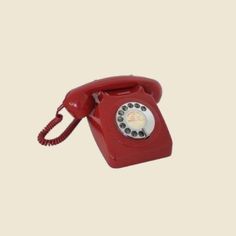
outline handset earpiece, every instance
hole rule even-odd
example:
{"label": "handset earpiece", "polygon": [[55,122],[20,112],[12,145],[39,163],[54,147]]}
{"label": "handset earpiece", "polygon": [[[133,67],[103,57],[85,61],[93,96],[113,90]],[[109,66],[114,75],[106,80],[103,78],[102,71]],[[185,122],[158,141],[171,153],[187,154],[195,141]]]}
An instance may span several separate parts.
{"label": "handset earpiece", "polygon": [[72,90],[66,95],[66,96],[63,102],[64,107],[65,107],[72,116],[77,119],[81,119],[89,115],[89,114],[93,109],[95,105],[95,102],[93,97],[92,94],[86,92],[79,88]]}

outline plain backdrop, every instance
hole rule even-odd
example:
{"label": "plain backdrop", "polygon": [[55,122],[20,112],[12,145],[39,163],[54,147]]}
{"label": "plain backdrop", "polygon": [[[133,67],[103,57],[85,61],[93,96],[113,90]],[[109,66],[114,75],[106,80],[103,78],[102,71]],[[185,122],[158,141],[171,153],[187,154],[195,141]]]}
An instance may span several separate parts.
{"label": "plain backdrop", "polygon": [[[55,1],[51,0],[31,1],[4,1],[0,1],[0,49],[1,109],[0,136],[1,140],[0,157],[0,236],[103,235],[143,235],[182,236],[197,235],[236,235],[235,173],[236,155],[235,147],[236,117],[235,113],[236,63],[236,10],[235,1],[225,0],[199,0],[159,1],[143,0]],[[158,105],[167,123],[173,139],[174,145],[172,157],[120,169],[112,169],[106,163],[95,143],[85,118],[67,140],[58,146],[49,148],[39,145],[36,138],[38,133],[54,115],[68,90],[94,80],[108,76],[128,74],[139,75],[157,79],[163,86],[163,97]],[[64,111],[65,121],[51,136],[59,134],[72,118]]]}

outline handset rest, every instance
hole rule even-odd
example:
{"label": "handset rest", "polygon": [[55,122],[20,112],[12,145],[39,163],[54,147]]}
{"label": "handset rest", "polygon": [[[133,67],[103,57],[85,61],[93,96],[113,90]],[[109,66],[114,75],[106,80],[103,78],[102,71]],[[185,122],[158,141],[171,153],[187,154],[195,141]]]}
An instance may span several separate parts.
{"label": "handset rest", "polygon": [[108,91],[120,89],[128,89],[139,85],[143,87],[145,92],[153,96],[154,100],[158,103],[161,97],[162,93],[161,85],[155,80],[143,77],[134,76],[130,75],[131,76],[120,76],[110,77],[94,81],[84,85],[76,88],[70,91],[66,96],[63,102],[64,107],[72,114],[75,118],[80,119],[88,115],[92,110],[95,104],[92,94],[101,91]]}

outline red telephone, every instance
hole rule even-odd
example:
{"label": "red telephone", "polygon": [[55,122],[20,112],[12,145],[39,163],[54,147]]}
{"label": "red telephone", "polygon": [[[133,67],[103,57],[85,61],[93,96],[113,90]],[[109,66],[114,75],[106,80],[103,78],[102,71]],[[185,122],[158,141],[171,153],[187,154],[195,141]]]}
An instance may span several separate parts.
{"label": "red telephone", "polygon": [[[123,76],[111,77],[94,81],[72,90],[67,94],[62,104],[58,109],[55,118],[42,130],[38,136],[38,141],[43,145],[54,145],[63,141],[73,130],[83,117],[87,117],[92,132],[96,142],[107,162],[112,168],[117,168],[139,163],[169,156],[172,150],[172,141],[168,130],[164,120],[156,104],[160,100],[162,92],[160,84],[156,80],[130,75],[132,76]],[[68,127],[59,137],[49,140],[44,138],[48,132],[57,124],[61,121],[63,117],[59,112],[64,106],[74,119]]]}

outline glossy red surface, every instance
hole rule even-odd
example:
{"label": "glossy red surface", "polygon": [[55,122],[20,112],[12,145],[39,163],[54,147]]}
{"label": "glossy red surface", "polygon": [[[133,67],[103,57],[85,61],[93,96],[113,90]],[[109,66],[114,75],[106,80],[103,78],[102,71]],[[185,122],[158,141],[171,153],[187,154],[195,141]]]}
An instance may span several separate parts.
{"label": "glossy red surface", "polygon": [[[160,84],[155,80],[142,77],[130,76],[117,76],[95,81],[72,90],[68,93],[63,103],[65,107],[77,120],[87,116],[91,130],[93,134],[97,144],[106,160],[109,165],[114,168],[122,167],[148,161],[165,157],[171,155],[172,145],[172,141],[168,130],[164,120],[156,104],[160,100],[162,92]],[[118,108],[123,104],[131,101],[137,101],[147,106],[153,114],[155,119],[155,126],[154,130],[148,138],[139,140],[124,136],[118,129],[115,116]]]}

